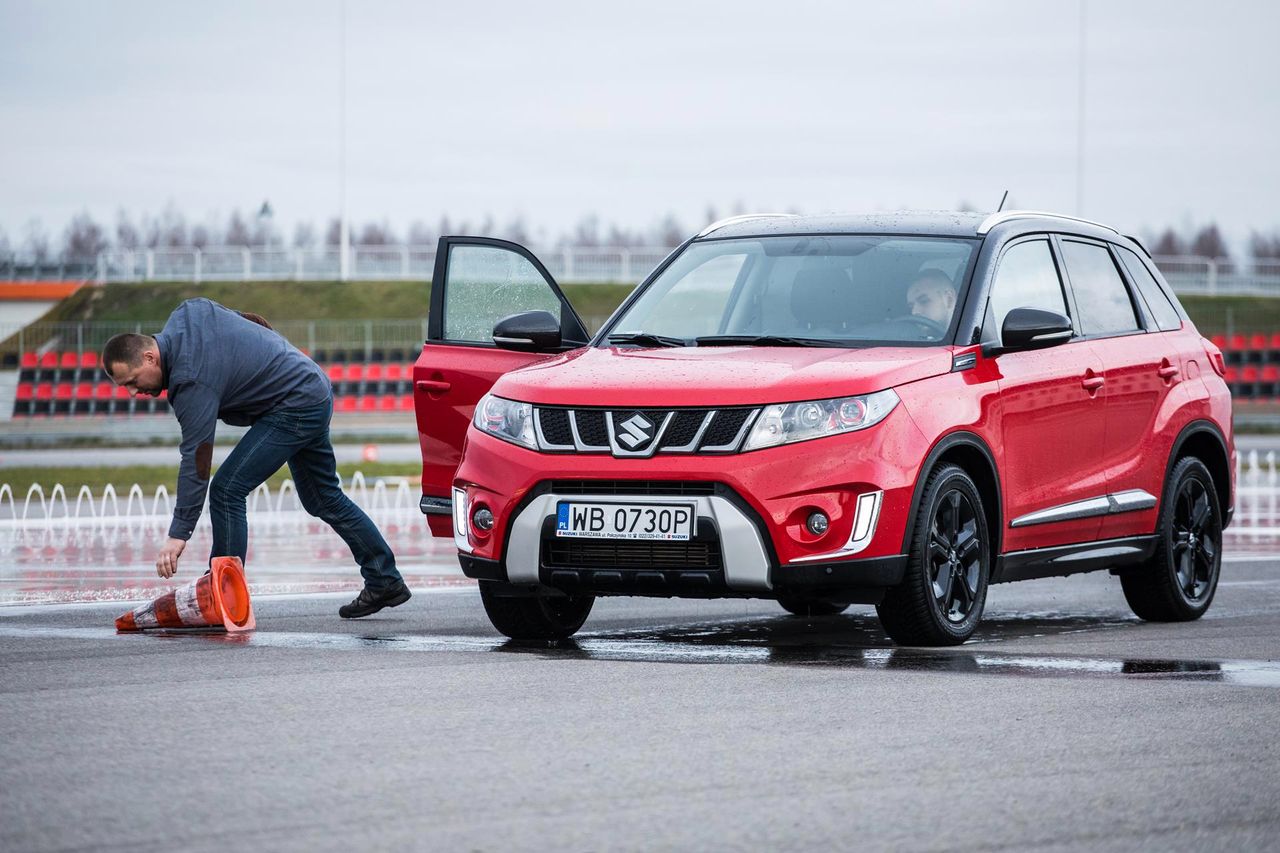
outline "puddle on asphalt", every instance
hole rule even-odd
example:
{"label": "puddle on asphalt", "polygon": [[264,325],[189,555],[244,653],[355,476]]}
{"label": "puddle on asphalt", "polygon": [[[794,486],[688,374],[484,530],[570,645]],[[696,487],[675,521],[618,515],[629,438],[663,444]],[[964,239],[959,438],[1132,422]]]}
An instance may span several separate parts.
{"label": "puddle on asphalt", "polygon": [[982,647],[999,639],[1081,631],[1133,620],[1041,615],[995,620],[985,624],[981,640],[955,649],[894,648],[872,621],[842,616],[810,620],[772,617],[721,624],[682,625],[655,629],[584,632],[570,641],[527,643],[480,636],[413,634],[367,634],[259,631],[243,634],[202,631],[162,631],[119,636],[112,629],[0,625],[0,637],[203,643],[252,647],[346,651],[464,652],[526,655],[545,660],[625,661],[684,664],[759,664],[1024,677],[1149,680],[1211,683],[1280,689],[1280,662],[1239,660],[1120,659],[1084,656],[1007,653]]}

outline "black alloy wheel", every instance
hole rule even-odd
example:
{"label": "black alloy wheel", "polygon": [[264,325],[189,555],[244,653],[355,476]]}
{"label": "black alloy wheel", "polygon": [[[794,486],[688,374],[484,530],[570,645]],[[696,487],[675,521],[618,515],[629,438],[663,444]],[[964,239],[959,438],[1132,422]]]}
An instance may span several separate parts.
{"label": "black alloy wheel", "polygon": [[1127,600],[1136,615],[1148,621],[1187,621],[1199,618],[1207,609],[1213,598],[1221,568],[1222,546],[1222,520],[1218,499],[1210,473],[1198,458],[1188,457],[1178,461],[1171,473],[1160,512],[1156,552],[1151,561],[1143,567],[1121,574],[1122,586]]}
{"label": "black alloy wheel", "polygon": [[976,602],[981,568],[981,545],[978,537],[976,511],[972,504],[957,487],[943,494],[934,517],[928,540],[928,559],[934,596],[943,615],[950,623],[962,623],[970,615]]}
{"label": "black alloy wheel", "polygon": [[947,463],[931,473],[926,483],[913,528],[907,568],[902,583],[888,591],[877,610],[884,629],[897,643],[907,645],[956,645],[970,637],[981,618],[990,574],[991,550],[985,512],[975,483],[962,468]]}
{"label": "black alloy wheel", "polygon": [[552,640],[567,639],[579,630],[591,611],[595,598],[590,595],[553,595],[545,594],[513,595],[499,589],[501,585],[482,581],[479,585],[482,603],[489,618],[495,629],[513,640]]}

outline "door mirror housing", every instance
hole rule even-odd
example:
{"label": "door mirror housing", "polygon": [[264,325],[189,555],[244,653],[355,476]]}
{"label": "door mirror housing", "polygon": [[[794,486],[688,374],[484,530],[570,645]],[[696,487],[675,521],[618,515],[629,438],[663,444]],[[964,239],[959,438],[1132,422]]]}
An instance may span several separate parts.
{"label": "door mirror housing", "polygon": [[1004,352],[1040,349],[1068,342],[1074,334],[1070,319],[1057,312],[1028,307],[1014,308],[1006,315],[1001,331],[1002,342],[999,351]]}
{"label": "door mirror housing", "polygon": [[498,347],[519,352],[546,352],[560,349],[562,342],[561,330],[559,320],[547,311],[535,310],[510,315],[502,319],[494,326],[492,335],[493,341]]}

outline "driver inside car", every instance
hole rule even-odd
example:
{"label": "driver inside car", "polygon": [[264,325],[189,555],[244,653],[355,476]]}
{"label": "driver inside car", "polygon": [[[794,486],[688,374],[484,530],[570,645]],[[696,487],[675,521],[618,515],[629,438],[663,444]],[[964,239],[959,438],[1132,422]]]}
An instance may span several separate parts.
{"label": "driver inside car", "polygon": [[932,268],[920,271],[907,291],[907,301],[911,315],[929,320],[936,323],[940,331],[944,331],[949,327],[957,299],[957,293],[951,278],[940,270]]}

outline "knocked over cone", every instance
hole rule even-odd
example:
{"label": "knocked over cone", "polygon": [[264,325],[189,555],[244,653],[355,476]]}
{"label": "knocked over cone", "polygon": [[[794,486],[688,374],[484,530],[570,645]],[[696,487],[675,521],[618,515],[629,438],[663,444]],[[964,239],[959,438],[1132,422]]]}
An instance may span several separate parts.
{"label": "knocked over cone", "polygon": [[115,623],[118,631],[128,632],[154,628],[196,628],[223,627],[229,632],[251,631],[256,625],[240,559],[236,557],[218,557],[213,559],[210,571],[186,586],[166,594],[119,617]]}

